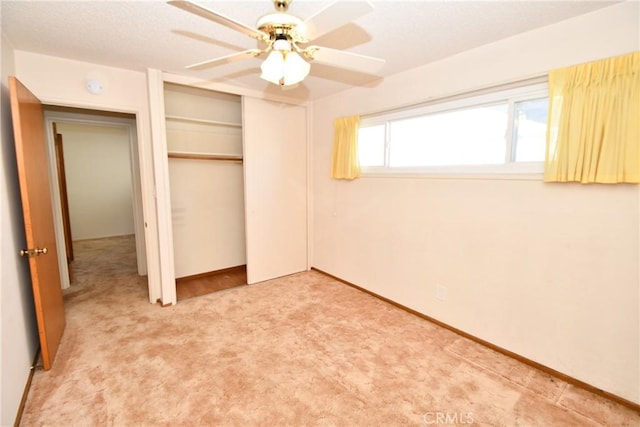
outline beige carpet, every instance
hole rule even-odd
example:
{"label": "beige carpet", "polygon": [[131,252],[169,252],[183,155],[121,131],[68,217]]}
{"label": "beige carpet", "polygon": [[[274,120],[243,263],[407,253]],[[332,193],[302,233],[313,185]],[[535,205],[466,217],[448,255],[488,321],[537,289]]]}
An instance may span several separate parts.
{"label": "beige carpet", "polygon": [[169,309],[148,304],[145,279],[136,276],[131,238],[113,238],[100,241],[77,242],[76,285],[65,295],[68,324],[53,370],[36,372],[21,425],[76,426],[409,426],[440,425],[525,426],[639,426],[640,414],[560,381],[313,271],[186,300]]}

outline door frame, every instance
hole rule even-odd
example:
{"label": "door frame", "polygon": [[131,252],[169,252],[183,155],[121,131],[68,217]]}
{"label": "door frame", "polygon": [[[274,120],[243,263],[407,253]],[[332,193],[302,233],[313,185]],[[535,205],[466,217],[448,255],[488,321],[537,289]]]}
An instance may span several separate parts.
{"label": "door frame", "polygon": [[[169,181],[164,103],[164,83],[170,83],[237,95],[243,98],[248,97],[285,105],[301,107],[305,109],[304,117],[307,135],[302,139],[306,150],[304,187],[306,194],[304,198],[305,220],[304,234],[306,242],[304,246],[304,270],[310,270],[312,262],[312,243],[311,239],[312,227],[311,218],[313,205],[310,191],[312,187],[311,149],[313,112],[311,103],[270,94],[239,89],[239,88],[213,82],[206,82],[183,76],[168,73],[155,69],[147,69],[147,78],[150,103],[150,120],[152,136],[156,183],[157,187],[158,229],[166,231],[160,234],[159,240],[163,271],[162,276],[167,279],[163,283],[162,302],[166,304],[176,304],[174,262]],[[249,215],[247,204],[247,184],[246,179],[248,160],[245,152],[244,158],[245,188],[245,222]],[[250,238],[249,228],[245,223],[247,258],[247,270],[250,266],[249,253]],[[244,139],[246,117],[243,110],[243,139]],[[243,140],[243,153],[246,142]]]}
{"label": "door frame", "polygon": [[306,233],[307,237],[306,254],[306,269],[310,270],[312,263],[312,225],[313,203],[311,190],[313,170],[312,166],[313,112],[311,102],[289,98],[278,94],[278,92],[268,93],[262,90],[252,90],[214,81],[205,81],[192,77],[165,72],[150,67],[147,71],[147,87],[149,99],[149,124],[154,148],[144,152],[153,164],[153,170],[149,172],[155,180],[157,198],[154,202],[155,212],[155,240],[157,244],[156,261],[162,260],[159,273],[157,292],[159,302],[168,305],[176,304],[174,263],[169,185],[165,119],[163,95],[164,83],[170,83],[254,98],[286,104],[302,106],[306,107],[307,133],[305,140],[307,154],[306,163],[307,167],[306,174],[307,202],[306,201],[307,218]]}
{"label": "door frame", "polygon": [[[131,191],[133,211],[137,266],[139,275],[147,275],[147,259],[145,247],[144,222],[141,183],[141,176],[139,164],[139,150],[136,132],[136,118],[130,118],[114,117],[107,115],[105,111],[93,110],[96,114],[50,110],[46,104],[44,110],[47,142],[49,154],[49,162],[52,185],[52,201],[54,205],[54,223],[56,234],[56,242],[59,251],[64,249],[65,236],[62,215],[62,203],[59,189],[57,165],[55,161],[55,137],[53,130],[53,123],[68,123],[112,127],[125,128],[129,134],[130,157],[130,166],[132,174],[132,186]],[[66,262],[59,261],[63,289],[68,288],[70,284],[69,270]]]}
{"label": "door frame", "polygon": [[144,238],[146,266],[148,281],[148,297],[150,303],[155,304],[161,297],[161,284],[159,250],[157,212],[155,182],[152,144],[149,129],[149,116],[147,111],[130,106],[88,103],[77,100],[73,101],[64,101],[59,98],[50,98],[46,96],[38,95],[44,106],[66,107],[99,111],[107,113],[111,112],[133,114],[135,118],[135,129],[134,133],[137,143],[138,161],[137,165],[140,171],[140,187],[144,232]]}

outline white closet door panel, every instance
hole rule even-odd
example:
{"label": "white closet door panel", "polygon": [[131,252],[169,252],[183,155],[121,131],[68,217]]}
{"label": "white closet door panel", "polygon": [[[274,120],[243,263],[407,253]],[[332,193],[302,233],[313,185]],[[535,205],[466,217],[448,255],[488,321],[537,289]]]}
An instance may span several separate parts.
{"label": "white closet door panel", "polygon": [[247,272],[249,284],[307,270],[307,137],[306,108],[252,98],[243,97],[243,119],[244,153]]}

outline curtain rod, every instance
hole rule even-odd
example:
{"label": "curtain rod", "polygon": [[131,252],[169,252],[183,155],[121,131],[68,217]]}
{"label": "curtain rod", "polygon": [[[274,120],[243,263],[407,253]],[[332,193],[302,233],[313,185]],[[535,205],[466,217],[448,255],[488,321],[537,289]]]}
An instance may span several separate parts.
{"label": "curtain rod", "polygon": [[414,103],[402,105],[383,110],[360,115],[361,119],[374,117],[416,108],[423,107],[433,104],[443,102],[464,98],[471,96],[475,96],[500,90],[505,90],[530,85],[543,83],[547,82],[548,73],[534,75],[523,79],[516,80],[480,87],[475,89],[456,92],[448,95],[431,98]]}

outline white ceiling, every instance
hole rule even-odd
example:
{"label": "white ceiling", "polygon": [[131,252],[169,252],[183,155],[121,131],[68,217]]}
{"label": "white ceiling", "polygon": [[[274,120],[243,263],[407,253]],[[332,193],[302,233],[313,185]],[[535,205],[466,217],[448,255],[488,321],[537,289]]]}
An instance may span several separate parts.
{"label": "white ceiling", "polygon": [[[280,93],[281,88],[259,79],[260,59],[251,59],[197,71],[184,70],[185,65],[257,47],[255,40],[225,27],[167,4],[163,1],[48,1],[0,0],[2,31],[16,49],[141,71],[151,68],[254,89]],[[374,11],[313,41],[313,44],[386,59],[386,64],[379,74],[386,77],[472,48],[609,6],[620,1],[569,0],[565,1],[536,0],[532,1],[507,0],[499,1],[373,1]],[[311,73],[301,85],[281,95],[311,100],[322,98],[350,87],[369,83],[378,77],[347,71],[313,63]],[[274,11],[271,0],[247,1],[193,1],[253,27],[258,17]],[[304,19],[331,2],[310,0],[293,0],[289,12]]]}

